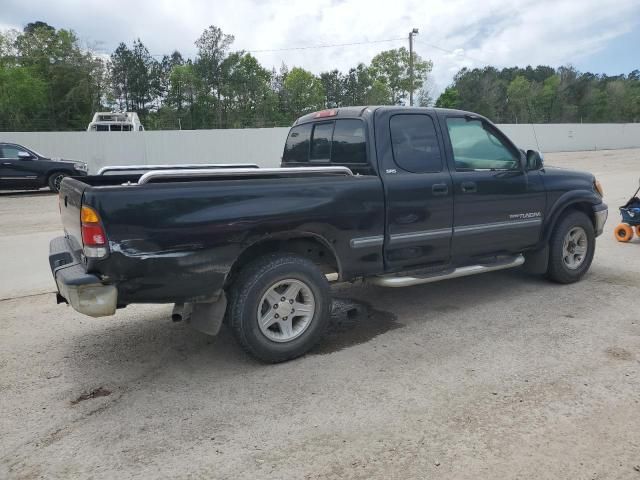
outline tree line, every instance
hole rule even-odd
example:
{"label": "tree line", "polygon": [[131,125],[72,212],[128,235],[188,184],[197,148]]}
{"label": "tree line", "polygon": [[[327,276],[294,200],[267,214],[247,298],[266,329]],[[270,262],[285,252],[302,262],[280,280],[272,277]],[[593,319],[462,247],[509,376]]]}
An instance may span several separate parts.
{"label": "tree line", "polygon": [[345,73],[336,69],[316,75],[302,68],[283,65],[277,70],[264,68],[249,52],[231,50],[235,38],[212,25],[194,42],[197,49],[195,58],[185,58],[178,50],[156,59],[139,38],[131,46],[121,42],[109,57],[82,48],[73,31],[55,28],[43,22],[35,22],[27,25],[22,32],[10,31],[0,33],[0,130],[78,130],[86,128],[95,111],[114,110],[138,112],[146,129],[188,129],[286,126],[303,114],[320,109],[350,105],[405,103],[410,89],[420,92],[421,102],[426,105],[430,100],[424,85],[433,63],[413,53],[413,81],[409,73],[410,56],[406,48],[387,50],[376,55],[367,66],[362,62]]}
{"label": "tree line", "polygon": [[[345,72],[336,69],[316,75],[300,67],[265,68],[250,52],[233,50],[234,37],[214,25],[206,29],[195,42],[196,56],[188,59],[177,51],[159,58],[151,54],[140,38],[129,45],[121,42],[109,56],[83,47],[73,31],[55,28],[40,21],[28,24],[22,31],[0,31],[0,131],[84,130],[95,111],[137,111],[147,129],[186,129],[288,126],[296,117],[318,109],[354,105],[385,105],[406,104],[410,91],[417,92],[417,105],[430,106],[433,102],[427,80],[434,64],[413,53],[413,81],[410,75],[410,55],[406,48],[386,50],[375,55],[369,64],[361,63]],[[581,73],[570,67],[533,67],[462,69],[435,102],[436,106],[476,111],[497,122],[512,123],[539,122],[631,122],[640,120],[640,73],[637,69],[628,75],[612,76]]]}
{"label": "tree line", "polygon": [[627,75],[610,76],[602,74],[582,73],[568,65],[556,69],[546,66],[498,69],[489,66],[484,68],[462,69],[455,76],[453,82],[438,98],[436,106],[447,108],[458,108],[483,114],[497,123],[583,123],[640,122],[640,70],[636,69]]}

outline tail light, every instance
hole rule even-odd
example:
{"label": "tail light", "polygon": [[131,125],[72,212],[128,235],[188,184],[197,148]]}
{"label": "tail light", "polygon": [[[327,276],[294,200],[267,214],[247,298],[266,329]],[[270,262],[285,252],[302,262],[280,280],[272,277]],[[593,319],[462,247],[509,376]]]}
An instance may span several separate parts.
{"label": "tail light", "polygon": [[100,222],[99,216],[95,210],[87,206],[82,206],[81,211],[81,233],[83,245],[83,250],[86,257],[91,258],[100,258],[106,256],[107,252],[107,238]]}

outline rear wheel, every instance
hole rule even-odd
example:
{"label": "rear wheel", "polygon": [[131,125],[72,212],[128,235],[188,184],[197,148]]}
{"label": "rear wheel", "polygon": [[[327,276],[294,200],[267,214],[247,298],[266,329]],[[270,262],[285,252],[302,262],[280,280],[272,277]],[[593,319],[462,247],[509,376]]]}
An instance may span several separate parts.
{"label": "rear wheel", "polygon": [[634,231],[635,229],[635,233],[639,238],[640,236],[640,225],[636,225]]}
{"label": "rear wheel", "polygon": [[631,226],[622,222],[621,224],[617,225],[614,230],[614,234],[616,238],[619,242],[628,242],[632,239],[633,235],[633,230]]}
{"label": "rear wheel", "polygon": [[325,277],[313,262],[305,258],[288,254],[272,254],[258,260],[243,268],[231,289],[228,320],[236,338],[247,352],[260,360],[270,363],[276,363],[292,359],[302,355],[319,342],[325,332],[329,320],[331,301],[329,286]]}
{"label": "rear wheel", "polygon": [[62,180],[66,177],[68,176],[68,174],[63,172],[55,172],[50,175],[48,180],[48,184],[51,190],[55,192],[59,192]]}
{"label": "rear wheel", "polygon": [[546,277],[556,282],[566,284],[578,281],[588,270],[592,262],[595,250],[595,236],[593,224],[588,216],[581,212],[575,211],[563,217],[555,228],[550,240],[549,264]]}

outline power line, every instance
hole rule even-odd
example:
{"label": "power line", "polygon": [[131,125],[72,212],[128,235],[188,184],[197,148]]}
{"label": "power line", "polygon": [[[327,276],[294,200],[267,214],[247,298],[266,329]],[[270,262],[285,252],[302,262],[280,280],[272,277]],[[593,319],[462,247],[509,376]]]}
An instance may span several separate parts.
{"label": "power line", "polygon": [[392,39],[388,39],[368,41],[346,43],[334,44],[312,45],[308,46],[294,47],[289,47],[274,49],[265,49],[245,50],[246,52],[251,53],[277,52],[282,51],[304,50],[311,49],[315,49],[328,48],[350,46],[369,44],[384,43],[405,40],[404,38],[394,38]]}
{"label": "power line", "polygon": [[463,56],[473,61],[487,65],[492,65],[496,63],[488,62],[471,56],[465,53],[464,51],[447,49],[433,44],[425,42],[421,40],[416,40],[417,42],[429,47],[445,52],[450,54]]}
{"label": "power line", "polygon": [[[393,38],[387,39],[366,41],[345,43],[313,45],[293,47],[288,47],[272,49],[240,49],[247,53],[265,53],[272,52],[291,51],[313,49],[318,49],[338,47],[353,46],[371,44],[387,43],[389,42],[402,41],[407,40],[404,38]],[[160,57],[169,56],[172,54],[160,54],[150,53],[149,55],[153,57]],[[99,53],[109,53],[103,50],[101,51],[97,49]]]}
{"label": "power line", "polygon": [[[372,44],[386,43],[407,40],[403,37],[396,38],[346,43],[327,44],[289,47],[270,49],[251,49],[241,50],[247,53],[267,53],[272,52],[299,51],[313,49],[319,49],[341,47],[354,46]],[[425,46],[447,53],[454,55],[459,55],[465,57],[470,60],[486,65],[493,65],[494,63],[479,59],[469,55],[463,51],[457,50],[452,50],[430,43],[420,40],[414,40],[417,42]],[[159,57],[170,56],[170,54],[149,54],[153,57]]]}

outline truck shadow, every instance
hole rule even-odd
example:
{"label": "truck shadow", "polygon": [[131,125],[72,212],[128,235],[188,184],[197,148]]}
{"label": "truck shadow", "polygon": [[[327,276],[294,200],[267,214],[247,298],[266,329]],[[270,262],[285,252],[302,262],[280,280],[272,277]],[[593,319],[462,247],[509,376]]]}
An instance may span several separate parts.
{"label": "truck shadow", "polygon": [[[174,323],[170,321],[171,307],[154,306],[152,312],[141,313],[139,309],[130,307],[122,312],[120,320],[77,335],[64,359],[71,378],[81,378],[89,383],[77,387],[84,392],[100,386],[115,391],[128,389],[127,385],[152,382],[155,376],[176,374],[198,376],[206,373],[210,380],[220,380],[230,376],[272,366],[262,364],[245,353],[237,343],[230,329],[223,325],[218,336],[212,337],[201,333],[182,322]],[[403,326],[392,314],[374,309],[367,302],[340,297],[334,299],[331,318],[326,337],[306,356],[325,355],[365,343],[386,332]]]}
{"label": "truck shadow", "polygon": [[[364,344],[383,334],[419,323],[439,321],[442,317],[461,318],[475,328],[482,328],[476,315],[469,315],[486,302],[499,302],[501,297],[498,285],[511,284],[512,295],[533,288],[544,290],[545,281],[515,271],[490,273],[480,278],[459,279],[432,285],[397,289],[351,286],[334,291],[332,315],[327,335],[322,342],[301,359],[274,366],[262,364],[245,353],[236,342],[230,330],[224,326],[217,337],[211,337],[196,331],[185,323],[173,323],[169,320],[171,311],[169,306],[144,306],[124,310],[117,321],[77,334],[64,363],[72,378],[82,379],[83,384],[77,386],[79,393],[101,387],[116,391],[141,388],[145,385],[178,381],[190,381],[223,382],[237,374],[255,376],[275,368],[295,369],[303,367],[305,361]],[[382,305],[393,314],[374,308]]]}
{"label": "truck shadow", "polygon": [[352,346],[365,343],[388,331],[403,327],[393,314],[375,309],[365,302],[347,298],[334,297],[333,301],[331,318],[327,333],[322,342],[309,352],[310,355],[318,354],[322,355],[339,351]]}

